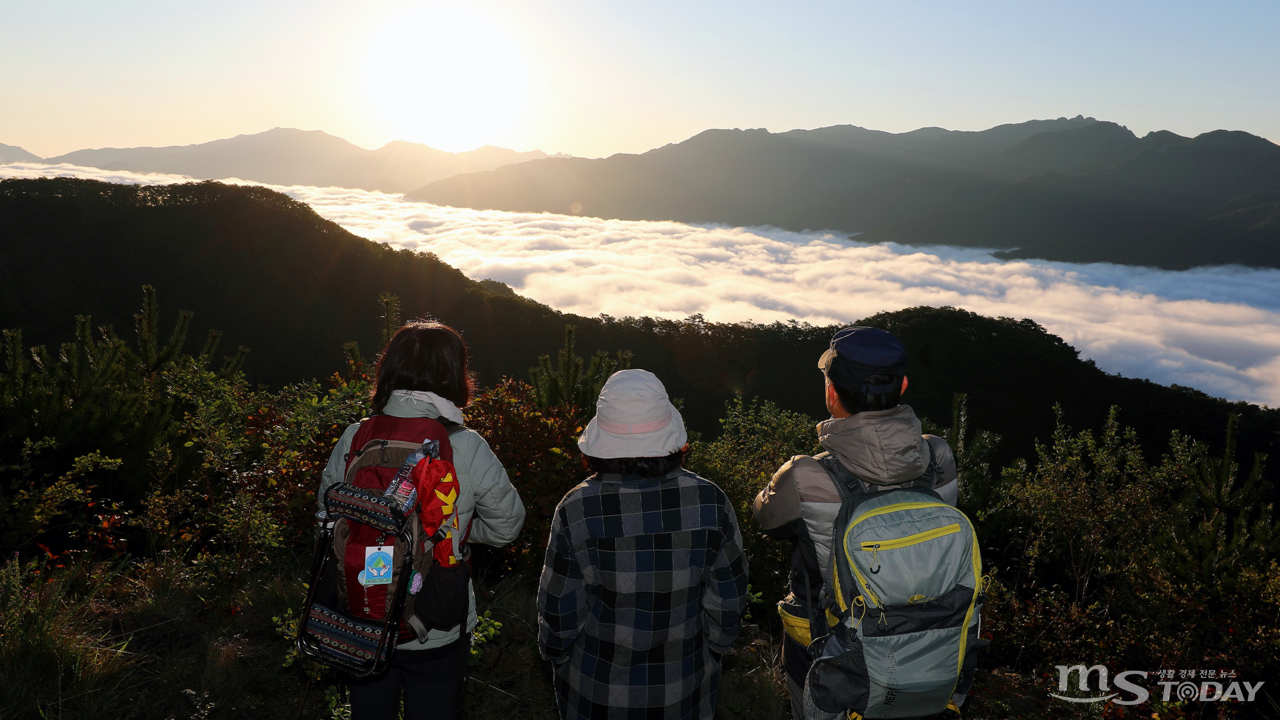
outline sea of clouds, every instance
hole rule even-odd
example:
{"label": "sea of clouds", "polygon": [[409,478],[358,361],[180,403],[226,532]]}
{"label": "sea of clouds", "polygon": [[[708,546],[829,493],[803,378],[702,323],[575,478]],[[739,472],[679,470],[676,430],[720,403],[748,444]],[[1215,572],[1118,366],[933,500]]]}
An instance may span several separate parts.
{"label": "sea of clouds", "polygon": [[[850,323],[878,312],[920,305],[958,307],[986,315],[1033,319],[1109,372],[1194,387],[1215,396],[1280,406],[1280,271],[1227,266],[1176,272],[1113,265],[997,260],[983,249],[856,244],[840,234],[663,222],[606,220],[562,215],[458,209],[406,201],[397,195],[348,189],[293,186],[274,188],[310,205],[317,213],[370,240],[433,253],[474,279],[494,278],[526,296],[560,310],[585,315],[684,317],[699,313],[710,321],[771,321],[795,319],[816,324]],[[0,178],[54,176],[84,177],[124,183],[157,184],[184,181],[182,177],[21,163],[0,166]]]}

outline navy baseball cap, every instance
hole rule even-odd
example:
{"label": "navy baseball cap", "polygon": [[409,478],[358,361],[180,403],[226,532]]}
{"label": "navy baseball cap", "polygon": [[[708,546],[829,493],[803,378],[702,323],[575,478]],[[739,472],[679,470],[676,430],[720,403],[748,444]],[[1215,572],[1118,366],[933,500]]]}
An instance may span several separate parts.
{"label": "navy baseball cap", "polygon": [[905,346],[892,334],[876,328],[857,326],[851,326],[837,331],[831,341],[829,348],[820,358],[818,366],[832,383],[847,390],[872,395],[892,392],[899,387],[897,383],[885,385],[867,385],[866,378],[875,375],[893,375],[900,379],[906,374],[907,357]]}

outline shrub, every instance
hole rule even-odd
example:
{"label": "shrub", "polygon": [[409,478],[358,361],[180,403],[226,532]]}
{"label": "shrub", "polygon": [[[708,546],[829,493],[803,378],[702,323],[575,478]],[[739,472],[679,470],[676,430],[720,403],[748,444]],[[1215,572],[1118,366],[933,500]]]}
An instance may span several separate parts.
{"label": "shrub", "polygon": [[539,573],[543,563],[554,510],[566,492],[585,478],[576,441],[583,428],[578,420],[576,407],[555,405],[539,408],[531,385],[505,377],[498,385],[480,393],[466,409],[467,425],[482,435],[503,463],[512,482],[518,490],[526,510],[525,528],[508,549],[495,553],[476,547],[479,552],[493,558],[488,567],[502,573],[517,571]]}
{"label": "shrub", "polygon": [[[714,441],[694,443],[686,467],[714,482],[727,494],[734,506],[742,534],[753,586],[769,602],[780,599],[786,592],[793,543],[765,537],[751,509],[754,498],[768,483],[776,470],[793,456],[819,452],[815,420],[803,414],[783,410],[770,401],[753,398],[748,402],[740,396],[726,404],[726,417],[721,421],[722,435]],[[770,619],[763,622],[776,622],[774,613],[760,613]]]}
{"label": "shrub", "polygon": [[[1020,462],[1004,471],[1010,490],[1003,509],[1015,524],[1009,535],[1026,538],[1023,550],[996,559],[1003,580],[992,584],[985,629],[993,635],[995,660],[1015,666],[1093,663],[1125,668],[1230,667],[1250,675],[1275,673],[1280,637],[1280,599],[1268,590],[1280,582],[1274,555],[1256,547],[1247,551],[1225,534],[1214,519],[1225,510],[1212,499],[1238,497],[1234,473],[1222,474],[1223,462],[1208,461],[1205,448],[1174,433],[1168,454],[1156,465],[1145,462],[1134,431],[1120,427],[1113,409],[1100,436],[1074,432],[1060,420],[1050,446],[1039,445],[1037,463]],[[1236,528],[1257,528],[1258,538],[1270,537],[1269,508],[1235,508],[1255,522],[1236,523]],[[1209,557],[1218,563],[1207,573],[1188,559]],[[1245,555],[1255,558],[1249,565],[1237,561]],[[1208,546],[1226,552],[1206,555]]]}

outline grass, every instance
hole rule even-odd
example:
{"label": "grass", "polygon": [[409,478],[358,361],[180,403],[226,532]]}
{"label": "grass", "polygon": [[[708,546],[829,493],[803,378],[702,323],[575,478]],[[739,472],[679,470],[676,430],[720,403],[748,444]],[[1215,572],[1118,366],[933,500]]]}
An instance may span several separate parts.
{"label": "grass", "polygon": [[[550,667],[538,655],[536,607],[537,578],[512,576],[491,584],[480,584],[477,608],[503,625],[496,637],[478,648],[479,661],[472,667],[464,708],[468,719],[491,720],[556,718]],[[781,670],[780,637],[773,637],[756,625],[748,625],[735,646],[724,656],[716,717],[721,720],[753,719],[784,720],[789,717],[789,703]]]}
{"label": "grass", "polygon": [[[340,676],[290,659],[290,632],[277,620],[301,609],[305,590],[301,560],[287,567],[268,568],[227,588],[194,585],[179,562],[164,558],[127,567],[6,562],[0,569],[0,720],[106,718],[169,720],[232,718],[239,720],[349,718]],[[502,579],[477,581],[477,607],[488,618],[486,640],[475,647],[463,706],[466,718],[478,720],[531,720],[556,717],[550,667],[538,657],[535,576],[512,575]],[[748,624],[723,660],[716,720],[788,720],[790,707],[781,665],[781,632],[770,626],[768,603],[752,607],[759,624]],[[1078,717],[1117,718],[1111,706],[1070,707],[1048,698],[1047,677],[981,668],[964,715],[969,720],[1043,720]],[[1162,706],[1158,718],[1187,718],[1202,715],[1189,707]],[[1210,708],[1228,711],[1220,717],[1253,717],[1258,708]]]}
{"label": "grass", "polygon": [[[90,566],[50,567],[46,564],[9,562],[0,567],[0,667],[4,668],[0,691],[0,720],[103,718],[182,720],[189,718],[340,718],[347,715],[339,675],[290,660],[289,632],[277,618],[295,617],[304,600],[302,564],[265,569],[228,587],[194,582],[179,560],[163,557],[124,567]],[[464,704],[467,718],[504,720],[556,717],[550,669],[537,650],[536,577],[513,575],[500,580],[477,582],[477,606],[488,618],[488,639],[475,647]],[[717,718],[786,718],[788,705],[781,671],[779,638],[752,624],[724,659]]]}

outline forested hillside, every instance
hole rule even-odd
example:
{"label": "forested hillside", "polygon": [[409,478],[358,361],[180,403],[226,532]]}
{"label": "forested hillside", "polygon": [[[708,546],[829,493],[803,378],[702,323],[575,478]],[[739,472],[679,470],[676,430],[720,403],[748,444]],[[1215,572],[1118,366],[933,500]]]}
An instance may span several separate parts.
{"label": "forested hillside", "polygon": [[[397,294],[405,318],[431,315],[462,330],[482,385],[504,376],[523,377],[539,356],[559,350],[565,324],[575,325],[580,352],[631,350],[635,365],[655,371],[686,404],[685,415],[693,428],[714,436],[725,402],[737,394],[767,398],[783,408],[818,416],[823,410],[817,361],[833,330],[799,323],[729,324],[637,318],[586,318],[561,313],[522,297],[490,291],[431,255],[393,249],[358,238],[288,197],[264,189],[207,182],[168,186],[134,186],[70,179],[0,181],[0,233],[8,238],[0,253],[0,328],[22,330],[24,344],[54,347],[71,337],[70,317],[84,315],[123,334],[131,331],[144,284],[156,287],[165,323],[181,309],[195,312],[190,336],[199,343],[212,328],[223,332],[222,349],[250,348],[244,367],[249,380],[274,385],[327,376],[344,363],[343,345],[355,340],[367,358],[377,351],[378,294]],[[1002,435],[1001,457],[1028,456],[1035,440],[1053,432],[1053,404],[1062,404],[1067,421],[1081,427],[1097,426],[1111,405],[1120,405],[1123,421],[1138,428],[1154,449],[1177,428],[1218,448],[1228,412],[1241,412],[1241,450],[1280,453],[1280,411],[1214,399],[1199,392],[1110,375],[1079,359],[1076,351],[1029,320],[989,318],[949,308],[913,308],[863,320],[899,333],[912,353],[910,403],[926,417],[947,419],[953,393],[967,393],[974,425]]]}

